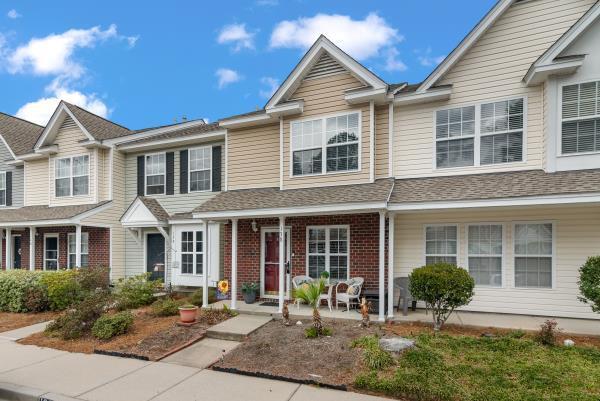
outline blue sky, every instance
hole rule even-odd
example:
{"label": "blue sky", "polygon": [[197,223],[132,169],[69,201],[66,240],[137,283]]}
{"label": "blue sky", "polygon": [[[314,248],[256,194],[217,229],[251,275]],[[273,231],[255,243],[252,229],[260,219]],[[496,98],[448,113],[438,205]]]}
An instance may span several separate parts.
{"label": "blue sky", "polygon": [[447,55],[493,5],[495,0],[310,1],[303,0],[195,1],[61,1],[1,1],[0,7],[0,111],[44,123],[61,97],[131,128],[135,128],[172,123],[175,118],[207,118],[212,121],[226,116],[253,110],[264,105],[269,95],[284,79],[319,33],[323,33],[388,82],[418,82],[428,75],[443,56]]}

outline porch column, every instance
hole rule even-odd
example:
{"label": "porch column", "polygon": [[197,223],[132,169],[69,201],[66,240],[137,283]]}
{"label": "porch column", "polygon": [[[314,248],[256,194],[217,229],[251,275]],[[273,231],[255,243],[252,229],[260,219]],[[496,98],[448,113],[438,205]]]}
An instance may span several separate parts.
{"label": "porch column", "polygon": [[278,313],[282,313],[283,309],[285,290],[285,257],[286,253],[285,236],[285,217],[280,215],[279,220],[279,300]]}
{"label": "porch column", "polygon": [[36,228],[34,227],[30,227],[29,230],[29,269],[32,271],[36,270],[35,269],[35,240]]}
{"label": "porch column", "polygon": [[232,294],[230,307],[234,310],[237,309],[237,259],[238,225],[238,219],[232,219],[231,236],[232,234],[231,241],[231,292]]}
{"label": "porch column", "polygon": [[12,269],[13,265],[12,260],[12,231],[9,227],[6,230],[6,248],[5,255],[6,259],[5,266],[6,270]]}
{"label": "porch column", "polygon": [[75,246],[75,250],[76,256],[75,265],[76,269],[81,267],[81,224],[80,226],[79,224],[75,226],[76,230],[75,237],[76,241]]}
{"label": "porch column", "polygon": [[385,218],[386,216],[385,211],[380,211],[379,214],[379,307],[378,320],[382,322],[385,321],[385,254]]}
{"label": "porch column", "polygon": [[203,254],[203,293],[202,308],[208,308],[209,303],[208,298],[208,259],[209,261],[208,254],[208,248],[207,243],[208,245],[208,221],[203,219],[203,247],[204,245]]}
{"label": "porch column", "polygon": [[394,305],[394,262],[394,241],[395,213],[389,213],[388,236],[388,309],[387,316],[389,320],[393,319]]}

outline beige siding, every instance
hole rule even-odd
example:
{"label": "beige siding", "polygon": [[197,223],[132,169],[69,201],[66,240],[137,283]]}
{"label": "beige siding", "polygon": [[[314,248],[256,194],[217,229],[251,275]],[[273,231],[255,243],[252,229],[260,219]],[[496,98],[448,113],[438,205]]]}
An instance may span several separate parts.
{"label": "beige siding", "polygon": [[25,191],[24,200],[25,206],[38,205],[47,205],[49,201],[49,174],[48,176],[49,163],[47,159],[43,159],[39,160],[27,161],[24,164],[24,193]]}
{"label": "beige siding", "polygon": [[[398,215],[395,222],[395,276],[407,276],[413,268],[424,265],[424,226],[428,224],[458,224],[459,241],[458,246],[458,265],[467,267],[467,224],[496,222],[504,224],[503,288],[476,288],[474,300],[464,309],[475,311],[525,314],[564,317],[600,319],[600,315],[592,313],[590,307],[578,301],[578,269],[589,256],[598,254],[598,245],[600,241],[600,232],[597,228],[600,223],[600,215],[598,207],[561,206],[509,209],[427,212]],[[514,288],[513,223],[519,221],[553,221],[555,225],[555,260],[554,289],[532,289]]]}
{"label": "beige siding", "polygon": [[389,109],[388,104],[384,106],[376,107],[375,112],[375,131],[376,135],[375,142],[375,177],[380,178],[389,177],[389,171]]}
{"label": "beige siding", "polygon": [[[530,88],[523,86],[522,79],[532,63],[590,8],[596,0],[535,0],[513,5],[484,35],[445,76],[439,84],[453,84],[451,101],[395,108],[395,130],[397,139],[394,144],[394,173],[399,178],[410,177],[539,168],[544,166],[543,90],[541,86]],[[524,162],[500,165],[434,170],[434,111],[439,108],[473,104],[487,101],[525,96],[527,107]]]}
{"label": "beige siding", "polygon": [[279,171],[280,136],[279,123],[262,126],[228,131],[228,190],[267,187],[279,187]]}

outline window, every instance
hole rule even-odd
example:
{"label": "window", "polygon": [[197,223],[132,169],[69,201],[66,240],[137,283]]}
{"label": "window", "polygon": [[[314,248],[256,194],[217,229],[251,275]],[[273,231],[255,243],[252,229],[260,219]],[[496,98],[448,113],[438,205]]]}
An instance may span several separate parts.
{"label": "window", "polygon": [[[76,267],[76,233],[68,233],[68,267],[72,268]],[[89,235],[86,231],[81,234],[81,267],[88,267],[89,241],[88,243]]]}
{"label": "window", "polygon": [[5,206],[6,204],[6,172],[0,172],[0,206]]}
{"label": "window", "polygon": [[600,81],[564,86],[562,90],[562,153],[567,154],[591,152],[600,151]]}
{"label": "window", "polygon": [[498,287],[502,286],[502,253],[503,249],[502,230],[502,225],[470,225],[468,228],[468,271],[475,281],[476,285]]}
{"label": "window", "polygon": [[427,226],[425,229],[425,264],[429,265],[442,262],[457,264],[457,226],[453,225],[449,225],[447,226]]}
{"label": "window", "polygon": [[58,197],[89,195],[89,155],[64,158],[55,160],[55,196]]}
{"label": "window", "polygon": [[510,100],[484,104],[481,107],[481,127],[480,162],[482,165],[514,162],[522,161],[523,143],[523,118],[524,112],[523,103],[523,99]]}
{"label": "window", "polygon": [[146,194],[148,195],[165,194],[166,170],[166,157],[164,153],[160,154],[146,155],[145,160],[146,182]]}
{"label": "window", "polygon": [[540,224],[516,224],[514,236],[515,238],[514,248],[515,258],[515,286],[529,288],[552,288],[553,228],[552,223],[542,223]]}
{"label": "window", "polygon": [[201,147],[203,148],[189,149],[189,192],[202,191],[207,191],[211,189],[211,181],[212,147]]}
{"label": "window", "polygon": [[[360,115],[359,112],[307,121],[291,122],[292,176],[355,171],[359,170]],[[326,155],[326,162],[323,164],[323,155]]]}
{"label": "window", "polygon": [[468,166],[472,166],[474,162],[475,111],[475,106],[436,111],[436,164],[438,168]]}
{"label": "window", "polygon": [[330,276],[330,280],[337,281],[347,280],[349,276],[349,228],[346,226],[342,227],[338,226],[333,226],[329,227],[308,227],[307,230],[307,256],[308,260],[307,265],[308,275],[313,278],[319,278],[323,271],[329,272]]}
{"label": "window", "polygon": [[58,259],[59,254],[58,247],[59,238],[58,240],[58,234],[46,234],[44,238],[44,270],[58,270],[59,266]]}
{"label": "window", "polygon": [[203,231],[186,231],[181,233],[181,274],[190,274],[203,275]]}

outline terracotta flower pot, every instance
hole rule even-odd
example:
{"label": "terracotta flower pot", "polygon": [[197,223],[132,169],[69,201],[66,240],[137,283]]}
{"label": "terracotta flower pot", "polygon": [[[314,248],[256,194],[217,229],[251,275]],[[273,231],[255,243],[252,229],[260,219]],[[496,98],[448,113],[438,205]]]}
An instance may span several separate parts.
{"label": "terracotta flower pot", "polygon": [[179,309],[180,319],[182,323],[193,323],[196,321],[198,308],[197,306],[182,306],[177,309]]}

